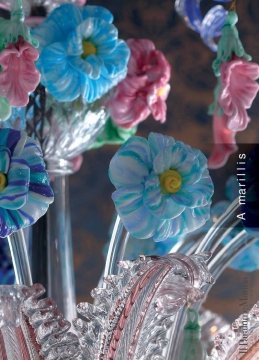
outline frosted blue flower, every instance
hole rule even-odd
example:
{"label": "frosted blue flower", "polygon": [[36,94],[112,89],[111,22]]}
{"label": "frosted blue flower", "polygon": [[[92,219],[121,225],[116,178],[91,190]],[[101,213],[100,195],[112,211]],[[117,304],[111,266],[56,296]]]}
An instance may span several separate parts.
{"label": "frosted blue flower", "polygon": [[213,184],[207,168],[207,160],[201,151],[192,148],[170,137],[154,133],[150,133],[148,140],[140,137],[133,137],[126,142],[112,158],[109,171],[110,178],[116,189],[112,196],[117,210],[126,228],[132,236],[142,239],[152,237],[156,241],[162,241],[168,238],[193,231],[203,225],[209,217],[211,200],[213,192]]}
{"label": "frosted blue flower", "polygon": [[118,39],[118,32],[115,26],[112,24],[113,18],[112,14],[105,8],[98,6],[91,6],[79,7],[72,4],[64,4],[53,11],[43,23],[34,29],[33,34],[39,41],[40,58],[37,63],[37,67],[41,73],[41,82],[58,101],[72,101],[81,96],[85,102],[92,102],[101,97],[125,77],[127,72],[127,65],[129,58],[130,52],[128,47],[124,41]]}
{"label": "frosted blue flower", "polygon": [[49,204],[53,202],[53,193],[49,183],[49,179],[46,172],[41,150],[39,145],[24,132],[8,129],[0,129],[0,237],[5,237],[18,230],[33,224],[47,211]]}

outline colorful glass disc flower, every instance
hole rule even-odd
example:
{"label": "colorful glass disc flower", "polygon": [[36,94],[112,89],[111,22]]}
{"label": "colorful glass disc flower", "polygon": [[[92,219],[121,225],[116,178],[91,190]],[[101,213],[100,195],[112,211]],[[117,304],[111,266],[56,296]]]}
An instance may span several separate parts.
{"label": "colorful glass disc flower", "polygon": [[161,134],[151,133],[147,140],[140,137],[133,137],[126,142],[113,157],[110,164],[109,173],[110,178],[116,189],[112,196],[118,213],[127,231],[133,236],[141,239],[153,237],[154,241],[162,241],[168,238],[193,231],[201,226],[208,220],[210,213],[210,206],[214,188],[207,167],[207,160],[202,152],[172,138]]}
{"label": "colorful glass disc flower", "polygon": [[9,129],[0,129],[0,237],[5,237],[18,230],[33,224],[47,211],[49,204],[53,202],[53,193],[49,183],[48,175],[46,172],[41,150],[38,144],[23,132]]}
{"label": "colorful glass disc flower", "polygon": [[85,102],[93,102],[105,94],[127,75],[127,65],[130,53],[128,46],[124,41],[118,39],[118,32],[115,26],[112,24],[113,18],[112,14],[105,8],[98,6],[89,6],[81,7],[71,4],[64,4],[53,11],[43,23],[34,29],[33,34],[39,41],[40,51],[40,56],[37,66],[42,76],[41,82],[58,101],[72,101],[81,96]]}

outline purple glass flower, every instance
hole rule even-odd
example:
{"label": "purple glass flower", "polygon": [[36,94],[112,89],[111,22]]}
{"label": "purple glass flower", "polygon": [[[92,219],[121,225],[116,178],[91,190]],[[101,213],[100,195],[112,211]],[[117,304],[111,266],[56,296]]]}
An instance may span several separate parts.
{"label": "purple glass flower", "polygon": [[49,204],[53,202],[53,193],[49,183],[49,179],[45,169],[45,165],[40,146],[23,132],[9,129],[0,129],[0,237],[5,237],[18,230],[33,224],[47,211]]}

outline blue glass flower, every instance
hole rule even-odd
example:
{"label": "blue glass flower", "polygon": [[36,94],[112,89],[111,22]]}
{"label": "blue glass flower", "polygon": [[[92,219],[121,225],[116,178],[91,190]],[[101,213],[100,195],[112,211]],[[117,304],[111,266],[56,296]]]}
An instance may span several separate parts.
{"label": "blue glass flower", "polygon": [[105,94],[126,76],[130,50],[124,41],[118,39],[118,32],[115,26],[112,24],[113,18],[112,14],[105,8],[98,6],[91,6],[79,7],[72,4],[64,4],[53,11],[43,23],[34,29],[33,34],[39,41],[40,58],[37,63],[37,67],[41,73],[41,82],[58,101],[72,101],[81,96],[85,102],[93,102]]}
{"label": "blue glass flower", "polygon": [[45,168],[45,164],[43,160],[40,146],[23,132],[9,129],[0,129],[0,237],[5,237],[21,228],[34,224],[47,211],[49,204],[53,202],[53,194]]}
{"label": "blue glass flower", "polygon": [[111,160],[109,171],[110,178],[116,189],[112,196],[117,210],[126,228],[132,236],[142,239],[151,237],[156,241],[162,241],[170,237],[190,232],[202,226],[209,217],[211,200],[214,188],[207,167],[207,160],[202,152],[172,138],[161,134],[151,133],[147,140],[140,137],[132,137],[121,147]]}

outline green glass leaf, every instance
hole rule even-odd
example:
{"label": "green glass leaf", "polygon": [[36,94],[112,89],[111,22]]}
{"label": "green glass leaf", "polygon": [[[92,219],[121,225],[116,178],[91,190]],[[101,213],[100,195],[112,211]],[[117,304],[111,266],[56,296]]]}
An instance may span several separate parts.
{"label": "green glass leaf", "polygon": [[11,115],[12,108],[11,107],[7,99],[3,97],[0,97],[0,121],[4,121],[8,119]]}
{"label": "green glass leaf", "polygon": [[229,11],[227,18],[222,30],[222,34],[218,46],[217,56],[212,65],[215,76],[220,76],[220,67],[223,62],[230,61],[233,57],[235,55],[240,58],[250,61],[253,58],[248,54],[245,51],[241,41],[240,40],[238,31],[236,27],[236,23],[238,22],[238,17],[235,11]]}
{"label": "green glass leaf", "polygon": [[92,149],[95,149],[103,146],[104,145],[118,145],[122,144],[132,136],[135,135],[136,131],[137,131],[137,127],[135,127],[127,129],[120,127],[114,124],[111,118],[109,118],[106,123],[104,128],[102,132],[97,138],[95,142],[92,147]]}
{"label": "green glass leaf", "polygon": [[224,112],[223,111],[218,102],[219,94],[221,87],[221,82],[219,77],[217,83],[217,84],[214,89],[214,98],[213,103],[209,106],[208,110],[208,114],[211,115],[215,114],[215,112],[218,116],[222,116]]}
{"label": "green glass leaf", "polygon": [[187,309],[187,322],[184,328],[184,334],[183,343],[180,355],[180,360],[206,360],[206,353],[203,347],[201,340],[201,329],[198,320],[198,312],[193,309]]}
{"label": "green glass leaf", "polygon": [[35,47],[38,47],[38,41],[31,36],[29,27],[24,23],[24,15],[23,8],[21,0],[16,0],[13,7],[11,11],[11,18],[9,19],[0,18],[0,51],[7,47],[10,43],[16,43],[20,37],[21,37]]}

